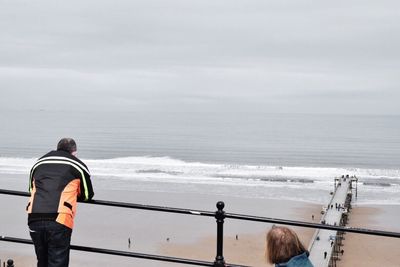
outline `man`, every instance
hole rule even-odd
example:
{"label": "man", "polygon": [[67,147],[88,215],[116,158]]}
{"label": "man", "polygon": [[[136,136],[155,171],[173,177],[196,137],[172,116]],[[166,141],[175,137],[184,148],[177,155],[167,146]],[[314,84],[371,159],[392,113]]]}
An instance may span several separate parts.
{"label": "man", "polygon": [[69,261],[69,256],[70,242],[73,226],[74,217],[76,213],[77,201],[87,201],[91,200],[94,194],[90,178],[90,174],[85,164],[76,157],[77,147],[75,141],[71,138],[64,138],[59,141],[56,151],[51,151],[39,159],[33,166],[30,173],[29,190],[31,196],[27,207],[29,231],[35,247],[38,267],[68,267]]}

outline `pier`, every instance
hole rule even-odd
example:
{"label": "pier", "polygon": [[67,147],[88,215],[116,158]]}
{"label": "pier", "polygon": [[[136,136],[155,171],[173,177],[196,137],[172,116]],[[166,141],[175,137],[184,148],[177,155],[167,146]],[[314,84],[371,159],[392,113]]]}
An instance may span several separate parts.
{"label": "pier", "polygon": [[[351,208],[352,192],[353,187],[351,183],[357,182],[357,178],[346,175],[339,178],[335,178],[334,189],[331,200],[328,204],[321,212],[323,212],[320,223],[325,225],[345,227],[347,223],[349,214]],[[336,262],[344,251],[342,245],[342,241],[344,238],[344,232],[339,230],[324,230],[318,229],[315,233],[309,247],[310,256],[309,257],[314,266],[325,266],[334,267],[336,266]]]}

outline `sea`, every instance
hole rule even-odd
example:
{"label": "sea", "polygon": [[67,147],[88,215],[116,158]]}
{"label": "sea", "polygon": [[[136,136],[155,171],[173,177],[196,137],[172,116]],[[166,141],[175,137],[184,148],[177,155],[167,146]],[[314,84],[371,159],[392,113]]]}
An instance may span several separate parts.
{"label": "sea", "polygon": [[328,203],[329,193],[334,187],[334,178],[344,175],[358,177],[356,204],[400,204],[400,116],[370,115],[281,114],[246,112],[216,112],[212,111],[194,112],[146,112],[104,109],[96,110],[61,110],[36,109],[0,110],[0,120],[2,125],[0,135],[0,188],[27,190],[28,171],[36,159],[56,147],[58,140],[63,137],[73,137],[78,143],[78,155],[88,166],[91,172],[94,187],[103,190],[120,190],[150,192],[200,193],[227,196],[250,198],[292,200],[313,203]]}

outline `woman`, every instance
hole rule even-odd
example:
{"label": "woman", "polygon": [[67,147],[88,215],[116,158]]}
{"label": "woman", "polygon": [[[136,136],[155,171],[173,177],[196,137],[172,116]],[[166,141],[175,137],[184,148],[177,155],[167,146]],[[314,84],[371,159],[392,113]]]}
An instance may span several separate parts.
{"label": "woman", "polygon": [[268,262],[275,264],[275,267],[314,267],[308,258],[309,253],[299,239],[294,231],[286,227],[279,227],[273,226],[271,230],[268,232],[266,240],[267,242],[266,254]]}

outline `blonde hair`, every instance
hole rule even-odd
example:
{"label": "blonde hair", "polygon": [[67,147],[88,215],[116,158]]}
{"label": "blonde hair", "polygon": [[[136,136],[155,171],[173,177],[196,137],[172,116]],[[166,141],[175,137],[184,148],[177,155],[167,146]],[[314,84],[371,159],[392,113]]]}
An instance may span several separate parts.
{"label": "blonde hair", "polygon": [[279,263],[283,263],[289,261],[293,257],[297,255],[301,254],[307,251],[304,246],[299,239],[296,233],[292,230],[286,227],[281,227],[273,226],[271,230],[267,233],[266,240],[267,242],[266,255],[268,262],[274,264]]}

